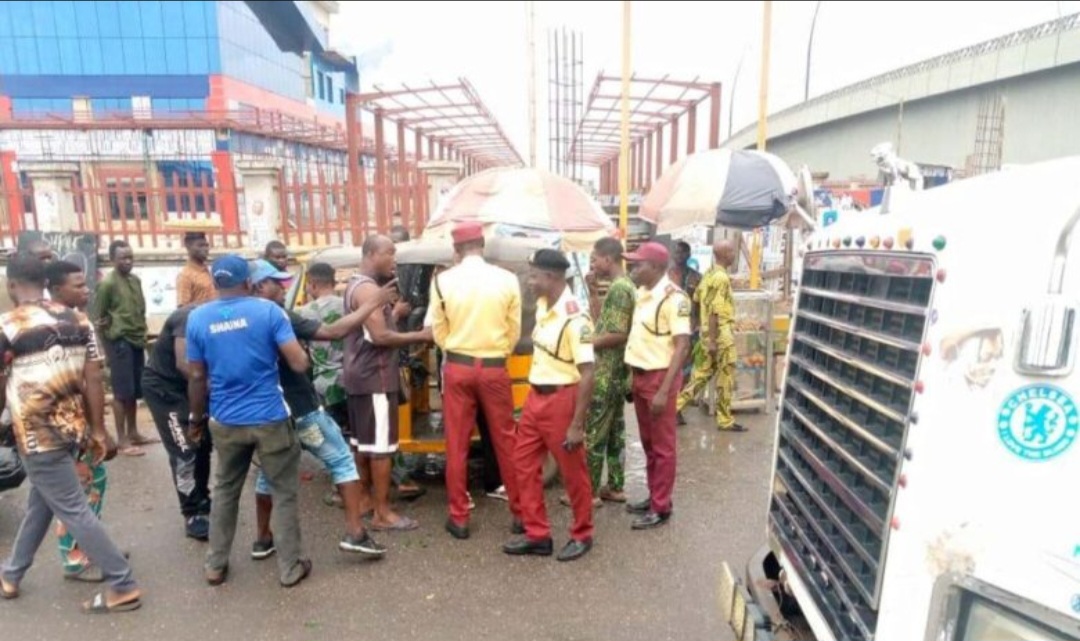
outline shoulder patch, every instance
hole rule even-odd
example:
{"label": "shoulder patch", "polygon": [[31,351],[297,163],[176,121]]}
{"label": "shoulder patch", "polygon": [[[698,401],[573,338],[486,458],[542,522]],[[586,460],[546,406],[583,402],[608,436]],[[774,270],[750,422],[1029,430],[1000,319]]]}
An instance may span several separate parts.
{"label": "shoulder patch", "polygon": [[691,306],[690,302],[686,296],[679,296],[677,302],[677,313],[678,317],[689,317],[691,314]]}
{"label": "shoulder patch", "polygon": [[571,300],[566,303],[566,313],[571,314],[576,314],[580,313],[580,307],[575,300]]}
{"label": "shoulder patch", "polygon": [[593,338],[593,329],[590,323],[582,323],[579,332],[579,343],[584,345],[587,344],[592,344]]}

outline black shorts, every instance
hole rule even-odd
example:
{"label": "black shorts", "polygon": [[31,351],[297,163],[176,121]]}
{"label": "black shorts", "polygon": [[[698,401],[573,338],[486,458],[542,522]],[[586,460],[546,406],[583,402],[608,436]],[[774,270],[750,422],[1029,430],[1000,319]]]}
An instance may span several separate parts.
{"label": "black shorts", "polygon": [[359,453],[373,455],[392,455],[398,451],[398,405],[399,393],[393,392],[388,394],[358,395],[349,395],[347,400],[348,408],[348,427],[343,431],[348,438],[350,445]]}
{"label": "black shorts", "polygon": [[142,387],[141,383],[145,361],[144,349],[133,344],[125,339],[104,340],[110,375],[112,391],[114,398],[121,401],[135,401],[142,398]]}

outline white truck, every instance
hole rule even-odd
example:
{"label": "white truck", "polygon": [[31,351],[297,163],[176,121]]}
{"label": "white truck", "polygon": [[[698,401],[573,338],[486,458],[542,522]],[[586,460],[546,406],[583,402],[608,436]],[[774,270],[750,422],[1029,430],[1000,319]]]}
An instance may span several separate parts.
{"label": "white truck", "polygon": [[1080,256],[1070,260],[1070,247],[1080,214],[1080,156],[999,171],[916,193],[895,186],[883,205],[818,231],[805,245],[778,415],[764,545],[748,562],[742,578],[724,562],[719,605],[739,640],[835,641],[1080,641],[1080,500]]}

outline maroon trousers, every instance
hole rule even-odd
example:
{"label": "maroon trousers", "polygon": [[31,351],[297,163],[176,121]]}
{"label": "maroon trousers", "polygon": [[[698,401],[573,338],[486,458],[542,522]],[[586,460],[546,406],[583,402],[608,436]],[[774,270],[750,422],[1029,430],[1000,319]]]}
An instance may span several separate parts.
{"label": "maroon trousers", "polygon": [[664,410],[656,418],[652,415],[650,406],[666,375],[666,370],[643,371],[634,369],[632,385],[632,395],[642,443],[646,456],[647,481],[651,500],[651,511],[657,514],[668,514],[672,508],[672,496],[676,473],[676,401],[682,384],[682,375],[678,373],[672,383]]}
{"label": "maroon trousers", "polygon": [[515,518],[520,518],[519,500],[513,458],[516,439],[511,381],[506,367],[484,367],[478,362],[468,365],[445,361],[443,373],[443,410],[446,445],[446,480],[450,518],[456,525],[463,526],[469,523],[467,487],[467,461],[472,432],[476,424],[477,408],[481,409],[488,427],[503,481],[507,492],[511,511]]}
{"label": "maroon trousers", "polygon": [[557,461],[564,485],[570,498],[573,514],[572,539],[583,542],[593,539],[593,497],[584,444],[569,452],[562,447],[575,411],[578,388],[577,384],[561,387],[550,394],[540,394],[535,387],[530,389],[521,417],[515,453],[515,463],[521,500],[521,517],[529,540],[538,541],[550,538],[551,531],[544,498],[542,471],[546,456],[550,452]]}

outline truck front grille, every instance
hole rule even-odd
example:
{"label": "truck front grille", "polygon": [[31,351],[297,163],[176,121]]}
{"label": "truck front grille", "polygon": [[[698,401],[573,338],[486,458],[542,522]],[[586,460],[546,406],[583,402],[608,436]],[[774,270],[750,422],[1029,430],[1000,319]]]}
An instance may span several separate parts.
{"label": "truck front grille", "polygon": [[818,606],[840,638],[869,641],[874,638],[884,562],[914,390],[933,288],[933,263],[930,257],[879,252],[814,253],[806,257],[795,318],[779,421],[779,438],[769,519],[771,531],[804,580]]}

